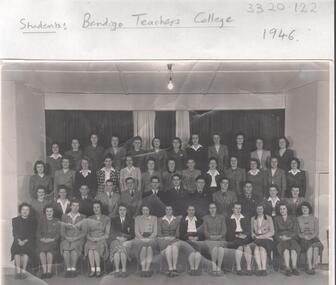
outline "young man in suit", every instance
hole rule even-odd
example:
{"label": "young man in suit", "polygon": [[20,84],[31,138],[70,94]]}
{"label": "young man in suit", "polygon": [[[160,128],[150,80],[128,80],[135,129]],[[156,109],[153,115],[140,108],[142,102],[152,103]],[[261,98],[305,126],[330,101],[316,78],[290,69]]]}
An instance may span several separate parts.
{"label": "young man in suit", "polygon": [[134,217],[138,215],[139,214],[142,202],[142,196],[141,191],[137,191],[135,188],[135,183],[134,178],[130,177],[129,177],[125,179],[126,186],[126,190],[121,193],[120,202],[126,206],[128,210],[128,215],[132,217]]}
{"label": "young man in suit", "polygon": [[88,186],[86,185],[81,185],[79,191],[80,191],[80,195],[78,199],[79,201],[79,213],[84,215],[87,217],[93,215],[93,208],[92,201],[93,201],[89,194],[90,190]]}
{"label": "young man in suit", "polygon": [[160,181],[159,177],[155,176],[151,176],[151,191],[144,192],[142,197],[143,201],[143,204],[147,205],[149,207],[150,211],[151,214],[157,217],[162,217],[165,213],[165,204],[161,201],[164,201],[165,197],[165,193],[160,188]]}
{"label": "young man in suit", "polygon": [[278,194],[279,198],[284,198],[286,190],[287,185],[286,182],[286,176],[285,171],[279,168],[278,167],[278,158],[276,157],[271,157],[271,168],[267,169],[266,174],[266,179],[268,188],[271,185],[277,185],[279,189],[279,193]]}

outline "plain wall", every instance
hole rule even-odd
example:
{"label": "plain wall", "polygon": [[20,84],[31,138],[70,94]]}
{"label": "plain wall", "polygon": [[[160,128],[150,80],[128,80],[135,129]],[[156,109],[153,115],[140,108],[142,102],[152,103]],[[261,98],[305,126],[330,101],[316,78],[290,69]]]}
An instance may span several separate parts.
{"label": "plain wall", "polygon": [[1,192],[2,196],[2,230],[3,240],[1,244],[3,248],[2,252],[3,264],[8,264],[10,260],[9,250],[12,242],[11,229],[11,219],[17,215],[17,208],[19,203],[31,200],[28,193],[29,177],[33,173],[32,164],[38,159],[45,160],[45,129],[44,106],[44,95],[21,84],[16,84],[10,81],[6,81],[2,83],[1,96],[2,110],[2,174]]}
{"label": "plain wall", "polygon": [[114,94],[83,94],[45,93],[45,109],[50,110],[205,110],[218,109],[223,110],[246,109],[283,109],[285,106],[285,94],[280,94],[209,94],[205,95],[193,94],[174,95],[170,94],[145,95],[141,94],[132,95]]}
{"label": "plain wall", "polygon": [[306,198],[313,203],[315,211],[315,216],[319,217],[319,226],[320,238],[325,248],[323,259],[323,263],[328,263],[327,231],[329,228],[329,201],[331,197],[330,193],[329,176],[329,83],[324,81],[310,83],[302,87],[291,90],[286,97],[285,132],[291,143],[291,147],[296,151],[296,155],[301,161],[302,169],[306,170],[307,178],[307,189]]}

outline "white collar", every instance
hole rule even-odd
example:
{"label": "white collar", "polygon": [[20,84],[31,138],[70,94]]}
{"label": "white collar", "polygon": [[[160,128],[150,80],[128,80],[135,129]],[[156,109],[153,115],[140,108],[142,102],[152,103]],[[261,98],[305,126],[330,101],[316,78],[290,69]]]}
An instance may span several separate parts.
{"label": "white collar", "polygon": [[191,219],[190,220],[189,216],[186,216],[185,220],[189,222],[194,222],[195,221],[196,222],[197,221],[197,217],[195,216]]}
{"label": "white collar", "polygon": [[56,160],[56,159],[61,158],[62,158],[62,155],[58,153],[57,155],[54,154],[50,155],[50,158],[52,158]]}
{"label": "white collar", "polygon": [[[62,205],[62,203],[61,199],[57,199],[57,203],[61,203]],[[66,198],[65,204],[67,204],[71,202],[67,199]]]}
{"label": "white collar", "polygon": [[[107,172],[108,170],[104,167],[100,170]],[[111,171],[113,171],[114,173],[115,170],[112,166],[110,170]]]}
{"label": "white collar", "polygon": [[252,175],[256,175],[261,171],[258,169],[254,170],[256,171],[251,170],[250,169],[248,173],[250,173]]}
{"label": "white collar", "polygon": [[169,224],[175,219],[177,218],[174,216],[171,217],[171,219],[167,219],[169,218],[165,215],[162,219],[162,220],[166,220]]}
{"label": "white collar", "polygon": [[79,211],[77,214],[73,215],[72,212],[69,212],[67,215],[73,219],[75,219],[80,216],[80,215]]}
{"label": "white collar", "polygon": [[133,165],[131,168],[130,168],[126,166],[125,169],[129,172],[133,171],[135,168]]}
{"label": "white collar", "polygon": [[216,171],[212,174],[210,170],[206,173],[212,176],[216,176],[220,174],[218,171],[219,170],[214,170]]}
{"label": "white collar", "polygon": [[196,151],[203,146],[200,144],[199,143],[197,147],[196,148],[193,144],[191,147],[192,148]]}
{"label": "white collar", "polygon": [[[91,170],[87,169],[85,172],[86,173],[91,173]],[[83,169],[79,171],[81,174],[84,174],[84,171]]]}
{"label": "white collar", "polygon": [[297,169],[294,173],[293,169],[289,170],[288,172],[294,175],[296,175],[296,174],[301,172],[301,170]]}
{"label": "white collar", "polygon": [[[231,219],[237,219],[235,215],[233,213],[231,216]],[[240,215],[238,219],[239,219],[239,220],[245,217],[241,214]]]}
{"label": "white collar", "polygon": [[[278,201],[280,202],[281,201],[278,196],[277,196],[275,200],[275,202],[279,202]],[[270,196],[267,200],[267,201],[271,201],[272,202],[273,201],[271,197]]]}

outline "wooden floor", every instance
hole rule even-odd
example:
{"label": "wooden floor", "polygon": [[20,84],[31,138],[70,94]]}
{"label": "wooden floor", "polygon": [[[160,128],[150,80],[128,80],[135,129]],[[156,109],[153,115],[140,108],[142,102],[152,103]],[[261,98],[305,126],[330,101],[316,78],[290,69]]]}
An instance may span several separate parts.
{"label": "wooden floor", "polygon": [[47,285],[45,284],[54,285],[112,285],[156,285],[160,284],[183,285],[221,285],[225,284],[234,285],[244,285],[248,283],[248,285],[328,285],[328,270],[320,270],[313,276],[308,275],[302,271],[300,276],[291,277],[287,277],[280,273],[274,272],[265,277],[247,276],[238,276],[232,273],[229,273],[222,277],[213,277],[205,273],[196,277],[183,273],[179,276],[174,278],[169,278],[162,274],[156,274],[151,278],[141,278],[136,273],[124,279],[116,278],[111,275],[106,275],[101,278],[89,278],[85,276],[80,276],[70,279],[66,279],[61,276],[54,277],[45,281],[39,279],[32,275],[30,275],[26,280],[15,280],[13,277],[13,269],[6,268],[3,272],[2,281],[2,285]]}

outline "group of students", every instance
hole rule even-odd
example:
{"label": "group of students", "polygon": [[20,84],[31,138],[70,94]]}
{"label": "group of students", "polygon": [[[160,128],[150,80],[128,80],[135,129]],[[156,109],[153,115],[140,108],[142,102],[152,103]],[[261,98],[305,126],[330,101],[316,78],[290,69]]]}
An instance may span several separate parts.
{"label": "group of students", "polygon": [[[267,258],[283,260],[286,276],[298,274],[297,259],[300,252],[306,252],[307,274],[313,274],[323,247],[318,238],[318,221],[312,214],[312,208],[305,198],[306,183],[305,172],[300,169],[300,163],[288,146],[288,140],[283,137],[278,140],[279,149],[274,153],[263,149],[263,139],[256,139],[256,151],[250,152],[244,148],[244,134],[237,134],[235,147],[229,151],[218,134],[213,135],[214,145],[206,149],[199,144],[199,135],[192,134],[191,145],[183,150],[180,138],[173,138],[171,150],[160,149],[160,138],[153,138],[153,150],[143,151],[141,137],[134,137],[131,151],[119,146],[119,137],[112,136],[111,147],[104,151],[98,144],[98,134],[90,134],[91,145],[81,152],[78,139],[72,139],[72,149],[61,156],[58,143],[52,144],[52,154],[47,158],[47,162],[37,161],[34,166],[35,173],[30,179],[29,190],[32,200],[19,206],[19,216],[13,219],[13,232],[14,240],[11,251],[16,267],[15,278],[25,279],[28,260],[33,260],[37,252],[42,269],[42,278],[50,278],[52,274],[52,265],[60,252],[65,264],[65,277],[77,276],[77,260],[83,255],[88,257],[90,268],[89,277],[102,276],[101,261],[110,259],[114,266],[115,277],[127,277],[126,262],[132,258],[138,259],[142,277],[152,276],[151,263],[156,250],[164,254],[168,265],[168,277],[178,276],[177,265],[180,251],[187,255],[190,275],[199,275],[202,256],[207,256],[212,263],[211,275],[223,276],[222,266],[225,248],[234,250],[236,272],[240,275],[252,275],[251,266],[253,255],[257,265],[256,276],[266,276]],[[242,271],[241,262],[243,254],[246,261],[246,270]]]}

